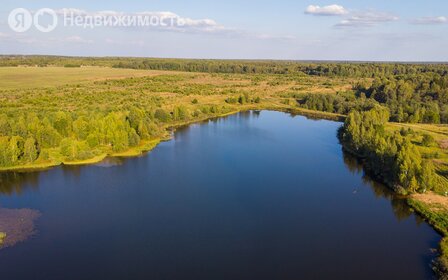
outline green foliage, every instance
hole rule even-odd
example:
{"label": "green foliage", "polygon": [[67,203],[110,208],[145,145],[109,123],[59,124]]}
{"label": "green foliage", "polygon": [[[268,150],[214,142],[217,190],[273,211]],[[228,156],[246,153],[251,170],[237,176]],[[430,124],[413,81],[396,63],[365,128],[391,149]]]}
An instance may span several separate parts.
{"label": "green foliage", "polygon": [[370,100],[362,99],[364,98],[358,99],[353,95],[347,94],[339,94],[335,95],[325,94],[305,94],[307,95],[297,96],[298,102],[301,107],[306,109],[326,112],[333,113],[344,114],[348,114],[352,110],[366,111],[371,109],[376,106],[376,102]]}
{"label": "green foliage", "polygon": [[173,111],[173,119],[174,121],[187,120],[190,116],[190,114],[188,110],[185,106],[176,106]]}
{"label": "green foliage", "polygon": [[[9,117],[3,122],[3,126],[9,128],[5,130],[9,135],[0,137],[0,167],[9,167],[30,164],[39,160],[44,161],[49,159],[49,150],[55,149],[61,155],[64,160],[71,161],[88,159],[95,156],[95,151],[100,148],[109,148],[113,151],[120,152],[132,147],[138,146],[142,140],[148,140],[153,135],[159,134],[159,129],[151,120],[151,113],[132,106],[129,111],[122,111],[106,113],[96,113],[86,117],[83,112],[77,113],[68,113],[60,111],[54,112],[43,112],[45,117],[39,118],[33,113],[18,113],[13,117]],[[179,107],[177,111],[180,119],[185,119],[189,117],[187,108]]]}
{"label": "green foliage", "polygon": [[[439,259],[441,269],[440,274],[442,274],[442,272],[445,276],[448,275],[448,237],[445,237],[442,241],[440,245],[441,253],[441,255]],[[443,279],[442,277],[441,279]]]}
{"label": "green foliage", "polygon": [[441,257],[438,260],[438,265],[437,269],[439,274],[447,276],[448,272],[448,212],[442,208],[438,209],[433,209],[438,207],[433,204],[429,205],[411,198],[408,200],[408,204],[417,212],[421,215],[438,231],[445,236],[445,237],[440,244]]}
{"label": "green foliage", "polygon": [[4,240],[6,237],[6,233],[2,232],[0,232],[0,246],[3,244]]}
{"label": "green foliage", "polygon": [[167,122],[171,119],[171,115],[163,109],[157,109],[155,112],[155,118],[161,122]]}
{"label": "green foliage", "polygon": [[398,191],[402,190],[406,192],[428,191],[433,189],[436,181],[436,175],[434,167],[431,162],[424,160],[416,146],[412,144],[409,138],[403,136],[399,133],[390,134],[385,132],[384,126],[387,122],[389,118],[389,111],[383,107],[377,107],[369,111],[363,112],[354,111],[349,114],[345,123],[339,134],[344,147],[357,155],[366,159],[365,163],[368,170],[387,184]]}
{"label": "green foliage", "polygon": [[68,160],[74,160],[78,158],[79,150],[78,144],[77,141],[70,138],[65,138],[61,141],[60,146],[60,153]]}
{"label": "green foliage", "polygon": [[69,68],[79,68],[82,66],[79,64],[65,64],[64,67]]}
{"label": "green foliage", "polygon": [[[226,73],[249,74],[298,74],[315,76],[336,77],[354,77],[373,78],[387,76],[418,75],[424,73],[429,73],[446,74],[446,65],[442,64],[422,64],[388,63],[351,63],[311,62],[289,61],[277,61],[225,60],[208,60],[141,58],[95,58],[46,56],[0,56],[0,66],[18,66],[22,65],[33,66],[45,66],[50,65],[63,66],[67,65],[74,66],[84,65],[95,66],[106,66],[118,68],[182,71],[189,72]],[[402,91],[406,92],[407,88],[404,85]],[[428,84],[429,89],[432,86]]]}
{"label": "green foliage", "polygon": [[422,145],[426,147],[430,147],[436,145],[436,141],[435,141],[434,137],[428,134],[424,134],[423,137],[422,141]]}
{"label": "green foliage", "polygon": [[36,140],[32,137],[30,137],[25,141],[24,148],[24,161],[31,163],[35,161],[38,157],[39,153],[37,144]]}
{"label": "green foliage", "polygon": [[[368,98],[374,100],[390,109],[391,113],[391,120],[399,122],[422,123],[448,123],[448,110],[446,103],[448,100],[448,76],[446,71],[441,72],[428,69],[426,72],[412,72],[399,75],[386,75],[376,78],[370,86],[358,84],[354,88],[358,96],[362,94]],[[410,69],[414,68],[409,66]]]}
{"label": "green foliage", "polygon": [[247,99],[245,95],[241,95],[240,97],[239,95],[238,102],[238,103],[242,104],[242,105],[247,103]]}
{"label": "green foliage", "polygon": [[238,103],[238,98],[232,97],[230,97],[226,99],[225,102],[229,104],[234,104]]}

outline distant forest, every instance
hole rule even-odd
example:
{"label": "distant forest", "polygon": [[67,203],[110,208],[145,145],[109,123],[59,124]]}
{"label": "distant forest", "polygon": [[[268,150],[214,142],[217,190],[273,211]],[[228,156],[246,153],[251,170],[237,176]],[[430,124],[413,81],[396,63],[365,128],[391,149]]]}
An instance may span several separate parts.
{"label": "distant forest", "polygon": [[448,64],[440,63],[417,64],[407,63],[350,62],[322,62],[300,61],[252,60],[222,60],[186,59],[142,58],[106,57],[97,58],[87,57],[34,56],[0,56],[0,67],[11,66],[39,66],[43,67],[52,65],[55,66],[76,67],[85,66],[103,66],[119,68],[195,72],[218,73],[247,74],[298,74],[335,77],[358,77],[366,78],[411,76],[427,73],[437,74],[445,77],[448,73]]}

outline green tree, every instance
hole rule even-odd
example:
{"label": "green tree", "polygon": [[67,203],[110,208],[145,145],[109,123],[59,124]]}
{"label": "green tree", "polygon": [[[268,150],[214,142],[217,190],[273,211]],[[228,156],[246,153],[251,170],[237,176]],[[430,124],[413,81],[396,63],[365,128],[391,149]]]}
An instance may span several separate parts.
{"label": "green tree", "polygon": [[38,152],[37,143],[35,139],[31,137],[30,137],[25,141],[24,148],[24,160],[30,163],[35,161],[38,157]]}

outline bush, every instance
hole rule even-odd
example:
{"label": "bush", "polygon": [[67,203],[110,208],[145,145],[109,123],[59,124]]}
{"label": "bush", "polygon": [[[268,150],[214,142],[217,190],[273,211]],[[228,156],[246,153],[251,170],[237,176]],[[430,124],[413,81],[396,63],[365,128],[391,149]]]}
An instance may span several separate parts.
{"label": "bush", "polygon": [[154,117],[161,122],[167,122],[169,121],[171,117],[169,113],[162,109],[157,109],[155,112],[155,113]]}
{"label": "bush", "polygon": [[424,134],[423,137],[422,142],[422,146],[429,147],[433,146],[437,143],[436,142],[433,136],[432,136],[428,134]]}
{"label": "bush", "polygon": [[2,245],[4,240],[6,237],[6,233],[2,232],[0,232],[0,247]]}

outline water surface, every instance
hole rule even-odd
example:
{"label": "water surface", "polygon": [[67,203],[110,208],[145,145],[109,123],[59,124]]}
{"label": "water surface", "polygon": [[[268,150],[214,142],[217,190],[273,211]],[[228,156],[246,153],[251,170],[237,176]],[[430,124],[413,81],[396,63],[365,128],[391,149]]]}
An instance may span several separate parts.
{"label": "water surface", "polygon": [[190,126],[177,131],[173,140],[163,143],[146,156],[120,161],[114,160],[94,166],[56,168],[45,172],[24,174],[9,173],[0,175],[0,207],[12,209],[35,209],[41,214],[35,225],[37,232],[31,239],[0,251],[0,272],[2,279],[195,279],[431,279],[431,248],[437,247],[440,236],[413,214],[403,202],[395,198],[382,186],[363,176],[362,170],[355,160],[343,154],[335,134],[341,123],[326,121],[316,121],[283,113],[263,111],[249,112]]}

